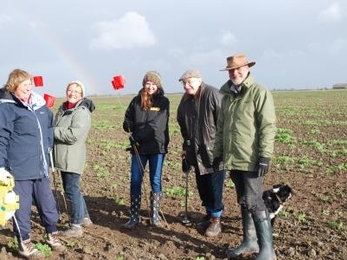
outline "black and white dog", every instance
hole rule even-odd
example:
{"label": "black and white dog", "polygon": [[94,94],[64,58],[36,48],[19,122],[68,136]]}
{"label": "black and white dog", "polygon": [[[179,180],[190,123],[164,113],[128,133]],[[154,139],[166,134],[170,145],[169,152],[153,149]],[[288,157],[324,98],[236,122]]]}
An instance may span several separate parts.
{"label": "black and white dog", "polygon": [[292,189],[289,185],[281,184],[276,184],[278,185],[274,185],[272,189],[267,190],[263,192],[263,199],[269,213],[272,227],[274,226],[275,219],[277,215],[281,210],[283,208],[283,204],[292,196]]}

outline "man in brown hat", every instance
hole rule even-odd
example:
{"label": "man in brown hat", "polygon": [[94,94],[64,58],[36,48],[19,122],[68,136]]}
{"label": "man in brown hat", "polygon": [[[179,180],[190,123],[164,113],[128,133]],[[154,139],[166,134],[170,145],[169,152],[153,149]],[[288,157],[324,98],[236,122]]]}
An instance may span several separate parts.
{"label": "man in brown hat", "polygon": [[179,79],[183,86],[184,93],[178,107],[177,116],[177,120],[180,127],[182,136],[184,140],[182,158],[184,158],[181,169],[185,172],[189,171],[189,166],[194,168],[197,187],[202,204],[205,208],[206,212],[206,221],[202,227],[206,228],[205,235],[209,237],[217,236],[221,231],[221,227],[220,220],[224,206],[222,201],[223,189],[223,185],[225,178],[225,172],[221,164],[213,168],[213,154],[212,154],[215,136],[216,124],[220,109],[221,96],[218,89],[204,83],[201,75],[198,70],[187,70]]}
{"label": "man in brown hat", "polygon": [[230,176],[235,185],[238,202],[240,206],[243,224],[243,243],[235,248],[227,249],[227,258],[237,257],[242,254],[259,253],[256,260],[271,260],[276,259],[273,244],[272,228],[270,222],[269,216],[262,198],[264,176],[269,171],[270,159],[273,153],[276,128],[275,123],[276,119],[273,99],[270,91],[263,86],[255,82],[250,72],[250,67],[254,66],[256,62],[248,62],[245,55],[239,54],[227,58],[227,67],[222,71],[227,71],[230,79],[222,86],[220,91],[224,94],[220,114],[218,118],[216,138],[214,148],[214,163],[218,164],[223,160],[225,169],[230,170]]}

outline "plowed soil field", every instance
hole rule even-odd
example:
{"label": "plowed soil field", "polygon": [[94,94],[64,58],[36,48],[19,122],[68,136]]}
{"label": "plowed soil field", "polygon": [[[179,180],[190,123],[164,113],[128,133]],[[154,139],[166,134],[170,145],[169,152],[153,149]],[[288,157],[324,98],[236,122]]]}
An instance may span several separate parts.
{"label": "plowed soil field", "polygon": [[[147,259],[187,259],[202,260],[225,259],[225,249],[238,245],[242,238],[241,220],[233,185],[229,177],[225,180],[224,197],[225,209],[222,220],[223,229],[221,234],[214,238],[207,238],[199,225],[204,215],[197,192],[193,172],[189,176],[189,193],[187,211],[190,224],[184,226],[182,219],[185,212],[185,177],[181,171],[180,149],[182,141],[175,117],[177,107],[181,94],[170,94],[171,106],[170,131],[171,140],[164,167],[163,180],[164,197],[162,201],[161,212],[164,220],[162,227],[154,227],[150,225],[148,216],[149,208],[148,198],[150,189],[147,170],[143,190],[143,197],[141,211],[142,219],[140,224],[131,231],[122,229],[121,225],[126,222],[129,216],[129,176],[130,154],[124,150],[129,144],[127,134],[121,129],[125,110],[132,96],[91,97],[95,103],[97,108],[93,114],[93,126],[88,139],[88,160],[82,180],[83,191],[94,224],[84,229],[84,235],[79,238],[64,238],[63,242],[68,247],[64,253],[47,252],[47,259]],[[274,92],[274,96],[278,121],[278,131],[271,171],[266,177],[264,186],[267,189],[278,183],[287,183],[294,189],[294,195],[286,204],[276,220],[274,231],[274,246],[278,259],[347,259],[347,122],[347,90],[322,90],[318,91],[304,91]],[[19,259],[13,241],[12,226],[10,222],[0,231],[0,259]],[[61,231],[68,227],[68,216],[63,204],[59,174],[55,174],[57,185],[52,185],[52,189],[57,189],[62,215],[58,226]],[[44,232],[40,225],[40,221],[33,206],[32,235],[34,241],[43,243],[42,236]],[[254,255],[245,259],[255,259]],[[54,109],[59,106],[60,99]]]}

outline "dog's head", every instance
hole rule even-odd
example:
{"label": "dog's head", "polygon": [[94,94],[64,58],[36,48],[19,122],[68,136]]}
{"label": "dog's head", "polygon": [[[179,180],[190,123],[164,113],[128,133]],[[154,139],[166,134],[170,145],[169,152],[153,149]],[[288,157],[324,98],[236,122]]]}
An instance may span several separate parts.
{"label": "dog's head", "polygon": [[290,198],[291,198],[292,194],[292,189],[289,185],[283,184],[276,184],[278,185],[274,185],[272,191],[273,189],[273,192],[280,201],[280,203],[284,203],[285,202]]}

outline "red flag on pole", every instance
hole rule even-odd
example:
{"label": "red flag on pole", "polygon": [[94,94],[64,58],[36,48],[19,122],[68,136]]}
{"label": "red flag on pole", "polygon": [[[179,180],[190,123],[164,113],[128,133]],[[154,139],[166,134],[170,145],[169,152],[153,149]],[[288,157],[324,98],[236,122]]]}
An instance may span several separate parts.
{"label": "red flag on pole", "polygon": [[116,90],[124,88],[125,84],[125,77],[122,75],[118,75],[114,76],[112,81],[111,82],[114,89]]}

